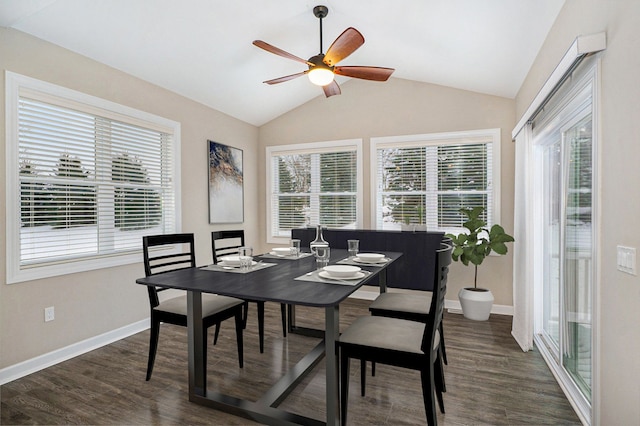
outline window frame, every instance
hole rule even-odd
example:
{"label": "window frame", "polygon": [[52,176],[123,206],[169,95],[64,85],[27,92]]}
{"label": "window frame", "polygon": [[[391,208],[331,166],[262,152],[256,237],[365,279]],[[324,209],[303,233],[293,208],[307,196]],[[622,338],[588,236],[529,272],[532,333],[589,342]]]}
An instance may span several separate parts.
{"label": "window frame", "polygon": [[[491,176],[492,216],[488,222],[489,226],[496,223],[500,223],[501,201],[500,197],[501,189],[500,175],[501,129],[497,128],[484,129],[409,135],[377,137],[371,137],[370,162],[371,208],[370,212],[372,227],[378,230],[378,208],[377,201],[379,197],[378,178],[378,163],[377,159],[379,147],[394,147],[403,148],[427,146],[436,146],[457,145],[475,142],[464,142],[464,140],[486,137],[491,139],[492,151],[492,172]],[[433,231],[458,234],[456,233],[465,232],[465,228],[459,227],[435,228],[427,226],[427,231]]]}
{"label": "window frame", "polygon": [[272,165],[272,160],[274,156],[293,154],[302,154],[327,153],[344,151],[347,147],[356,152],[356,228],[363,226],[363,190],[364,175],[363,168],[362,139],[347,139],[342,140],[305,143],[286,145],[278,145],[265,147],[266,179],[266,237],[267,243],[274,244],[288,244],[291,237],[273,236],[273,229],[272,225],[274,212],[272,203],[274,171]]}
{"label": "window frame", "polygon": [[134,125],[169,133],[173,138],[171,148],[173,161],[171,177],[174,200],[174,232],[180,232],[181,223],[180,165],[181,126],[178,122],[71,89],[8,71],[5,71],[5,95],[6,141],[5,145],[6,167],[6,281],[10,284],[135,263],[139,262],[142,248],[121,253],[113,253],[93,255],[77,259],[71,259],[59,262],[41,263],[21,267],[20,232],[21,204],[19,166],[19,139],[18,110],[20,97],[32,95],[42,100],[50,99],[59,105]]}

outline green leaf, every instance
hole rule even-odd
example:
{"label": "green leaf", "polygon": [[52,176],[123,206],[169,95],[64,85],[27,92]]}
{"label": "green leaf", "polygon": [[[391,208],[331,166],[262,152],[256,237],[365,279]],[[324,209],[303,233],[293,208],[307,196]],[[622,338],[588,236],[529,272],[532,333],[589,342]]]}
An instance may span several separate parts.
{"label": "green leaf", "polygon": [[515,241],[513,237],[505,233],[504,229],[499,225],[495,224],[496,225],[493,225],[489,233],[489,237],[491,241],[504,242],[510,242]]}
{"label": "green leaf", "polygon": [[471,210],[470,218],[477,218],[481,215],[484,210],[484,208],[479,206],[475,207]]}
{"label": "green leaf", "polygon": [[486,224],[483,220],[475,218],[467,221],[463,224],[463,226],[471,231],[471,233],[479,233],[477,232],[481,230],[481,228],[485,226]]}
{"label": "green leaf", "polygon": [[497,243],[493,244],[492,243],[491,248],[492,250],[501,255],[502,255],[506,254],[508,250],[506,245],[504,243],[500,242]]}

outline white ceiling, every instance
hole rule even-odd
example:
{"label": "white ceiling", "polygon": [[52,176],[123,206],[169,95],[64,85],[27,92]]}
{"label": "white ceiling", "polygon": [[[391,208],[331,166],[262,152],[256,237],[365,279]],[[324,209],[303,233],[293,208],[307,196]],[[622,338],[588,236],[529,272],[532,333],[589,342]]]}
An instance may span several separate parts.
{"label": "white ceiling", "polygon": [[[339,65],[367,65],[396,68],[392,77],[432,83],[511,98],[515,96],[565,0],[399,0],[394,2],[381,0],[269,0],[255,1],[179,0],[0,0],[0,26],[11,27],[51,42],[173,91],[244,121],[258,126],[318,96],[324,97],[322,90],[303,77],[273,86],[261,83],[266,80],[303,71],[305,65],[264,51],[252,45],[253,40],[260,39],[304,59],[319,53],[319,24],[312,12],[314,5],[323,4],[329,7],[329,14],[323,21],[324,51],[343,30],[352,25],[364,35],[366,43]],[[344,90],[341,96],[348,96],[348,78],[340,77],[338,81]],[[368,82],[374,91],[380,82]]]}

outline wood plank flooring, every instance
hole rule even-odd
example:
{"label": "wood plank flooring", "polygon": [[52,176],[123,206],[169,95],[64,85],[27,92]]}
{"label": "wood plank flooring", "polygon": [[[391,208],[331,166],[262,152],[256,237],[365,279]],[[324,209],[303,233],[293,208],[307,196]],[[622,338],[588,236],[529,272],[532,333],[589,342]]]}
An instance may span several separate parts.
{"label": "wood plank flooring", "polygon": [[[190,403],[187,394],[187,365],[186,328],[163,324],[161,328],[159,347],[153,376],[149,382],[145,381],[149,331],[141,333],[4,385],[0,387],[0,423],[4,425],[33,424],[92,424],[96,425],[145,424],[171,425],[178,424],[239,425],[256,424],[251,421]],[[523,353],[510,335],[511,317],[492,315],[488,322],[475,322],[458,315],[446,313],[444,321],[449,365],[445,367],[447,391],[444,395],[446,414],[439,414],[439,423],[445,425],[538,425],[545,424],[580,425],[579,421],[537,350]],[[255,399],[317,343],[317,339],[296,335],[282,336],[279,305],[267,302],[265,317],[265,354],[259,354],[255,304],[250,305],[249,323],[245,332],[245,368],[238,369],[233,322],[226,322],[223,326],[218,344],[210,347],[208,386],[242,398]],[[360,397],[359,363],[353,361],[349,406],[349,425],[418,425],[426,423],[418,373],[378,364],[375,377],[367,376],[367,397]],[[285,409],[319,419],[325,419],[324,396],[324,361],[316,368],[280,406]],[[360,315],[368,315],[368,301],[348,300],[341,305],[341,330]],[[298,325],[322,327],[324,310],[297,307]]]}

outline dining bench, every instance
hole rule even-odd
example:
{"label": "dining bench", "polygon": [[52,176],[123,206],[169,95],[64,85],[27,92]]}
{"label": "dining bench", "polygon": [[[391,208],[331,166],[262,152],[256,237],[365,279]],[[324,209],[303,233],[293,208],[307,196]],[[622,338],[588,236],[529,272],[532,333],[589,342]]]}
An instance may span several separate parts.
{"label": "dining bench", "polygon": [[[401,252],[404,254],[387,269],[387,287],[420,290],[432,291],[434,283],[436,259],[436,253],[444,237],[443,232],[370,230],[352,229],[323,229],[323,236],[332,248],[347,249],[347,239],[358,239],[360,252],[371,252],[382,251]],[[292,230],[292,238],[300,239],[302,248],[308,248],[311,241],[315,240],[316,228],[300,228]]]}

